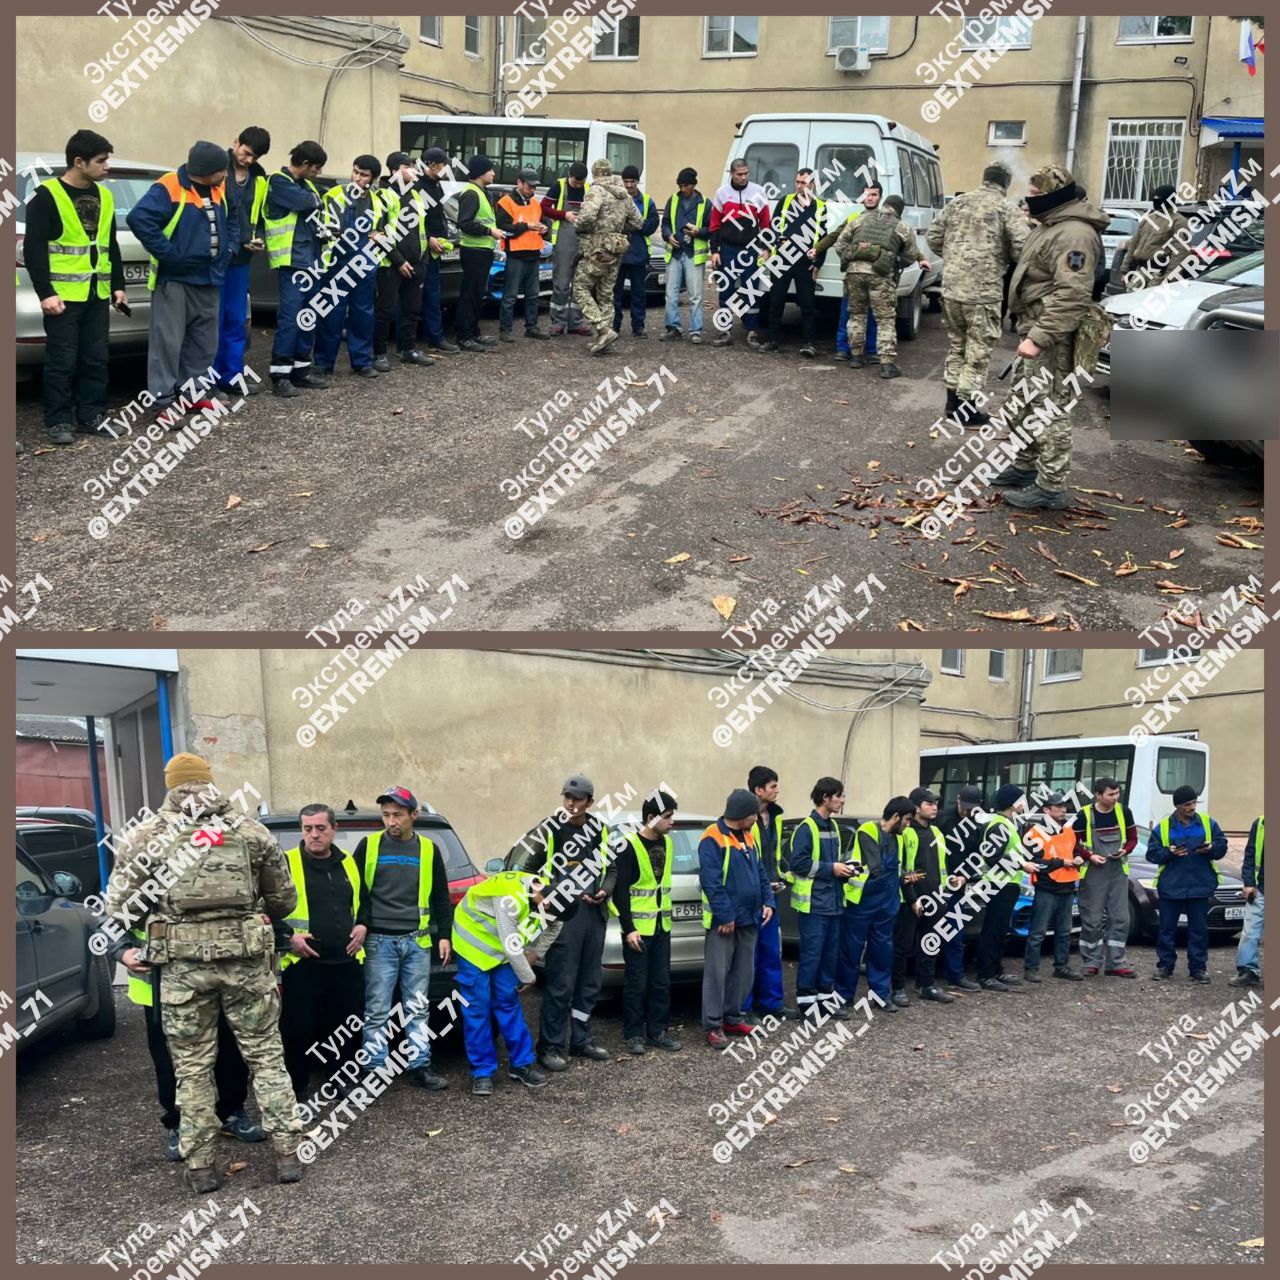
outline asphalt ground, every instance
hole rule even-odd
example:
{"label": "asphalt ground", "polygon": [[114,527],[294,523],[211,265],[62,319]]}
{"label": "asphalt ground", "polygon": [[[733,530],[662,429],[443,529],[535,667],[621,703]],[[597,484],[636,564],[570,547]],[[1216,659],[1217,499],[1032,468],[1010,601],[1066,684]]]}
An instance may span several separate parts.
{"label": "asphalt ground", "polygon": [[[716,597],[731,597],[735,624],[772,597],[787,617],[810,586],[839,574],[852,607],[864,603],[854,585],[874,573],[860,629],[1135,629],[1159,620],[1175,603],[1204,602],[1262,572],[1261,473],[1210,465],[1178,442],[1110,442],[1106,399],[1087,387],[1078,410],[1069,512],[1016,513],[991,493],[938,541],[916,531],[925,510],[916,483],[949,460],[961,441],[937,433],[945,339],[938,315],[926,315],[920,338],[899,345],[900,380],[798,354],[798,314],[789,307],[783,352],[766,356],[738,341],[729,349],[659,342],[661,311],[651,307],[648,340],[624,336],[602,358],[589,355],[584,337],[495,347],[488,355],[457,355],[427,371],[398,365],[373,384],[340,370],[331,388],[285,402],[262,394],[220,424],[98,542],[86,530],[101,506],[85,488],[130,442],[91,439],[63,451],[44,448],[37,385],[18,389],[18,436],[29,452],[17,460],[18,582],[39,572],[52,584],[28,625],[37,629],[310,629],[352,598],[375,603],[420,576],[435,587],[455,574],[470,587],[437,629],[722,630]],[[515,426],[563,389],[573,400],[549,425],[548,440],[594,397],[599,383],[630,368],[644,415],[515,542],[502,527],[518,508],[503,491],[546,443]],[[112,405],[124,405],[144,387],[142,362],[113,364]],[[264,366],[271,333],[256,330],[250,360]],[[1006,333],[991,367],[1007,365],[1016,340]],[[833,317],[827,313],[819,349],[833,351]]]}
{"label": "asphalt ground", "polygon": [[[1213,946],[1210,986],[1192,986],[1181,963],[1176,981],[1153,985],[1151,948],[1131,949],[1138,980],[1052,981],[1006,995],[962,994],[952,1006],[913,1005],[899,1016],[879,1015],[725,1164],[711,1158],[723,1131],[708,1114],[752,1071],[753,1063],[710,1050],[698,1037],[698,988],[677,988],[672,1018],[685,1050],[633,1059],[623,1052],[617,1005],[597,1009],[596,1038],[616,1055],[604,1064],[579,1061],[535,1095],[500,1073],[491,1099],[473,1098],[456,1035],[445,1036],[435,1059],[451,1088],[428,1095],[399,1081],[341,1134],[296,1186],[275,1185],[270,1148],[220,1139],[219,1165],[243,1164],[216,1195],[224,1238],[240,1237],[220,1259],[235,1264],[329,1262],[509,1263],[562,1222],[572,1233],[548,1263],[553,1267],[629,1199],[637,1209],[614,1242],[633,1228],[646,1243],[637,1258],[665,1263],[926,1262],[980,1222],[992,1233],[963,1263],[967,1268],[1045,1199],[1055,1211],[1043,1224],[1062,1242],[1051,1261],[1126,1263],[1263,1262],[1263,1248],[1240,1246],[1263,1235],[1263,1144],[1260,1049],[1195,1113],[1143,1164],[1132,1163],[1128,1148],[1142,1130],[1126,1122],[1125,1109],[1167,1072],[1139,1051],[1188,1012],[1206,1033],[1232,998],[1233,948]],[[17,1058],[17,1261],[88,1263],[149,1223],[157,1246],[180,1228],[182,1215],[204,1201],[184,1191],[180,1166],[166,1163],[141,1012],[116,991],[121,1019],[114,1040],[81,1044],[68,1035],[33,1044]],[[261,1212],[242,1228],[230,1211],[247,1197]],[[662,1224],[644,1215],[663,1198],[680,1213]],[[1246,1016],[1270,1028],[1277,1016],[1262,1003]],[[535,1026],[538,994],[525,995],[526,1017]],[[764,1043],[767,1051],[791,1033],[789,1023]],[[793,992],[795,959],[788,956],[784,982]],[[1197,1043],[1179,1038],[1175,1059]],[[1079,1226],[1063,1215],[1075,1204]]]}

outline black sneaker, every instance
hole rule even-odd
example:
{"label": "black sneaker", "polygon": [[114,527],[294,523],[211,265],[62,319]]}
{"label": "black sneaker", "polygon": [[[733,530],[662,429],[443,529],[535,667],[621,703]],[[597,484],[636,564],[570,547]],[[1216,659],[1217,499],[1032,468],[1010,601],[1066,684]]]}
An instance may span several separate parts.
{"label": "black sneaker", "polygon": [[527,339],[542,340],[549,340],[550,335],[538,328],[526,329],[524,335]]}
{"label": "black sneaker", "polygon": [[891,362],[882,362],[880,366],[879,376],[883,379],[891,379],[901,376],[901,371],[895,363]]}
{"label": "black sneaker", "polygon": [[772,340],[766,340],[758,343],[758,350],[765,352],[776,352],[779,348],[778,343]]}
{"label": "black sneaker", "polygon": [[487,353],[488,349],[491,344],[484,344],[472,339],[464,339],[459,344],[459,350],[474,354]]}
{"label": "black sneaker", "polygon": [[538,1065],[547,1071],[554,1072],[562,1072],[568,1069],[570,1064],[562,1054],[554,1050],[548,1050],[538,1056]]}
{"label": "black sneaker", "polygon": [[301,396],[302,392],[290,377],[283,376],[272,377],[272,391],[274,395],[286,398]]}
{"label": "black sneaker", "polygon": [[829,1010],[829,1015],[833,1020],[842,1021],[851,1021],[852,1015],[847,1008],[842,1005]]}
{"label": "black sneaker", "polygon": [[392,370],[388,355],[384,352],[375,356],[372,367],[379,373],[388,373]]}
{"label": "black sneaker", "polygon": [[816,357],[816,350],[812,344],[806,343],[800,347],[799,354],[803,357],[812,359]]}
{"label": "black sneaker", "polygon": [[1160,981],[1172,979],[1172,970],[1163,966],[1159,966],[1155,970],[1152,976],[1152,981]]}
{"label": "black sneaker", "polygon": [[581,1057],[596,1061],[604,1061],[609,1059],[610,1055],[608,1051],[591,1041],[584,1045],[572,1047],[570,1052],[573,1057]]}
{"label": "black sneaker", "polygon": [[76,434],[87,435],[94,435],[100,432],[104,435],[110,434],[102,428],[108,420],[107,414],[95,414],[87,423],[77,423],[75,430]]}
{"label": "black sneaker", "polygon": [[951,1003],[955,1000],[953,996],[935,985],[920,989],[919,995],[921,1000],[942,1003]]}
{"label": "black sneaker", "polygon": [[499,341],[503,343],[514,344],[515,340],[514,334],[508,330],[502,330],[499,334]]}
{"label": "black sneaker", "polygon": [[948,980],[946,985],[952,989],[971,992],[981,990],[980,984],[965,977],[956,980]]}
{"label": "black sneaker", "polygon": [[475,1076],[473,1078],[471,1091],[474,1096],[490,1096],[493,1092],[493,1080],[492,1076]]}
{"label": "black sneaker", "polygon": [[368,379],[375,379],[380,376],[379,372],[371,365],[351,370],[354,376],[356,376]]}
{"label": "black sneaker", "polygon": [[460,349],[457,345],[451,344],[446,341],[438,344],[428,343],[428,350],[442,354],[447,355],[457,354]]}
{"label": "black sneaker", "polygon": [[837,350],[833,358],[836,362],[849,362],[850,358],[850,352]]}
{"label": "black sneaker", "polygon": [[1007,993],[1010,989],[1005,983],[993,978],[982,980],[977,984],[982,990],[994,993]]}
{"label": "black sneaker", "polygon": [[1050,491],[1043,489],[1037,482],[1025,487],[1011,490],[1004,494],[1004,500],[1007,504],[1021,509],[1048,510],[1061,510],[1068,507],[1069,502],[1065,491]]}
{"label": "black sneaker", "polygon": [[851,368],[857,369],[865,367],[866,361],[862,355],[855,355],[851,353],[846,357],[847,361]]}
{"label": "black sneaker", "polygon": [[1007,488],[1023,488],[1035,483],[1037,473],[1033,470],[1019,468],[1015,466],[1010,466],[997,474],[991,482],[994,487]]}
{"label": "black sneaker", "polygon": [[1059,979],[1075,981],[1083,981],[1084,977],[1082,973],[1066,968],[1055,968],[1053,971],[1053,976]]}
{"label": "black sneaker", "polygon": [[682,330],[671,328],[667,328],[659,341],[670,342],[680,341],[683,337]]}
{"label": "black sneaker", "polygon": [[1193,983],[1202,984],[1208,984],[1212,981],[1209,975],[1206,971],[1198,971],[1190,975],[1190,979]]}
{"label": "black sneaker", "polygon": [[545,1087],[548,1083],[548,1076],[535,1065],[530,1064],[523,1067],[509,1067],[509,1077],[520,1082],[530,1088],[538,1088]]}
{"label": "black sneaker", "polygon": [[317,368],[311,368],[302,373],[295,372],[290,376],[295,386],[314,389],[327,389],[330,385],[328,378],[323,371]]}
{"label": "black sneaker", "polygon": [[483,336],[472,339],[482,347],[489,348],[497,345],[497,340]]}
{"label": "black sneaker", "polygon": [[1022,979],[1016,976],[1000,972],[997,976],[997,980],[1007,986],[1015,986],[1020,984]]}
{"label": "black sneaker", "polygon": [[429,1065],[410,1071],[408,1075],[409,1082],[413,1085],[429,1091],[443,1091],[449,1087],[446,1079],[436,1074]]}
{"label": "black sneaker", "polygon": [[892,992],[890,998],[893,1003],[901,1008],[909,1007],[910,1002],[904,989],[900,989]]}
{"label": "black sneaker", "polygon": [[1240,969],[1235,977],[1229,980],[1228,985],[1232,987],[1245,987],[1256,985],[1260,982],[1260,976],[1249,969]]}
{"label": "black sneaker", "polygon": [[185,1172],[185,1178],[188,1188],[196,1194],[205,1194],[220,1189],[221,1181],[217,1169],[211,1166],[196,1168],[187,1168]]}
{"label": "black sneaker", "polygon": [[668,1033],[664,1032],[660,1036],[648,1039],[646,1043],[651,1047],[655,1047],[668,1052],[677,1052],[681,1050],[682,1044]]}
{"label": "black sneaker", "polygon": [[267,1136],[265,1129],[249,1119],[242,1108],[221,1122],[220,1131],[222,1135],[232,1137],[246,1143],[257,1143],[265,1140]]}
{"label": "black sneaker", "polygon": [[892,996],[890,1000],[882,1005],[879,1002],[879,997],[873,995],[873,998],[876,1002],[873,1007],[875,1013],[897,1013],[902,1011],[901,1007],[893,1001]]}
{"label": "black sneaker", "polygon": [[636,340],[642,340],[647,339],[647,332],[643,330],[633,332],[632,337]]}
{"label": "black sneaker", "polygon": [[167,1131],[166,1148],[166,1160],[173,1162],[178,1162],[183,1160],[179,1150],[179,1129],[174,1128]]}
{"label": "black sneaker", "polygon": [[1038,984],[1043,981],[1037,969],[1024,969],[1023,980],[1030,983],[1034,983]]}
{"label": "black sneaker", "polygon": [[400,353],[400,360],[401,364],[430,367],[435,363],[434,359],[415,349],[411,349]]}
{"label": "black sneaker", "polygon": [[49,425],[46,430],[49,443],[56,446],[68,446],[75,443],[73,423],[59,423]]}
{"label": "black sneaker", "polygon": [[626,1042],[626,1050],[633,1055],[642,1056],[648,1051],[645,1041],[642,1037],[637,1036],[630,1039]]}

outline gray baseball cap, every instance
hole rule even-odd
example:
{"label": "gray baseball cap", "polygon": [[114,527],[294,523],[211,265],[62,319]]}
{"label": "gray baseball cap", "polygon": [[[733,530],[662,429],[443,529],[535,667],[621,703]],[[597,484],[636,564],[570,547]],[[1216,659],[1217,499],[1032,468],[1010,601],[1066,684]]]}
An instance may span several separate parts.
{"label": "gray baseball cap", "polygon": [[570,796],[576,799],[592,799],[594,795],[594,786],[590,779],[583,775],[574,774],[570,776],[562,786],[561,794]]}
{"label": "gray baseball cap", "polygon": [[539,171],[535,169],[526,167],[520,170],[518,175],[519,179],[536,186],[540,179]]}

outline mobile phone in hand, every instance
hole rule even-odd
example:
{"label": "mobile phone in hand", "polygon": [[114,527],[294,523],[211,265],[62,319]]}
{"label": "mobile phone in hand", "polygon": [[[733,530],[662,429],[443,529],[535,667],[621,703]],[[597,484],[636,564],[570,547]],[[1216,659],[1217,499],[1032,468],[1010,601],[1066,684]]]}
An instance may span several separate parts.
{"label": "mobile phone in hand", "polygon": [[131,308],[127,302],[122,303],[117,303],[113,304],[117,311],[126,317],[131,317],[132,313]]}

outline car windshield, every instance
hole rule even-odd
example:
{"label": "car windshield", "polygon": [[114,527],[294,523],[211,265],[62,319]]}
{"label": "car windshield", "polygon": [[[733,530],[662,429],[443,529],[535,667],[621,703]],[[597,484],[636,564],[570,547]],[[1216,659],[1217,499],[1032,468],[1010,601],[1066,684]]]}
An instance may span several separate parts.
{"label": "car windshield", "polygon": [[1113,236],[1122,236],[1129,237],[1136,233],[1138,226],[1137,219],[1129,215],[1123,215],[1109,214],[1110,222],[1105,234]]}
{"label": "car windshield", "polygon": [[1263,273],[1264,253],[1260,251],[1230,260],[1203,273],[1198,279],[1208,282],[1217,283],[1228,283],[1239,286],[1262,286],[1264,282]]}

